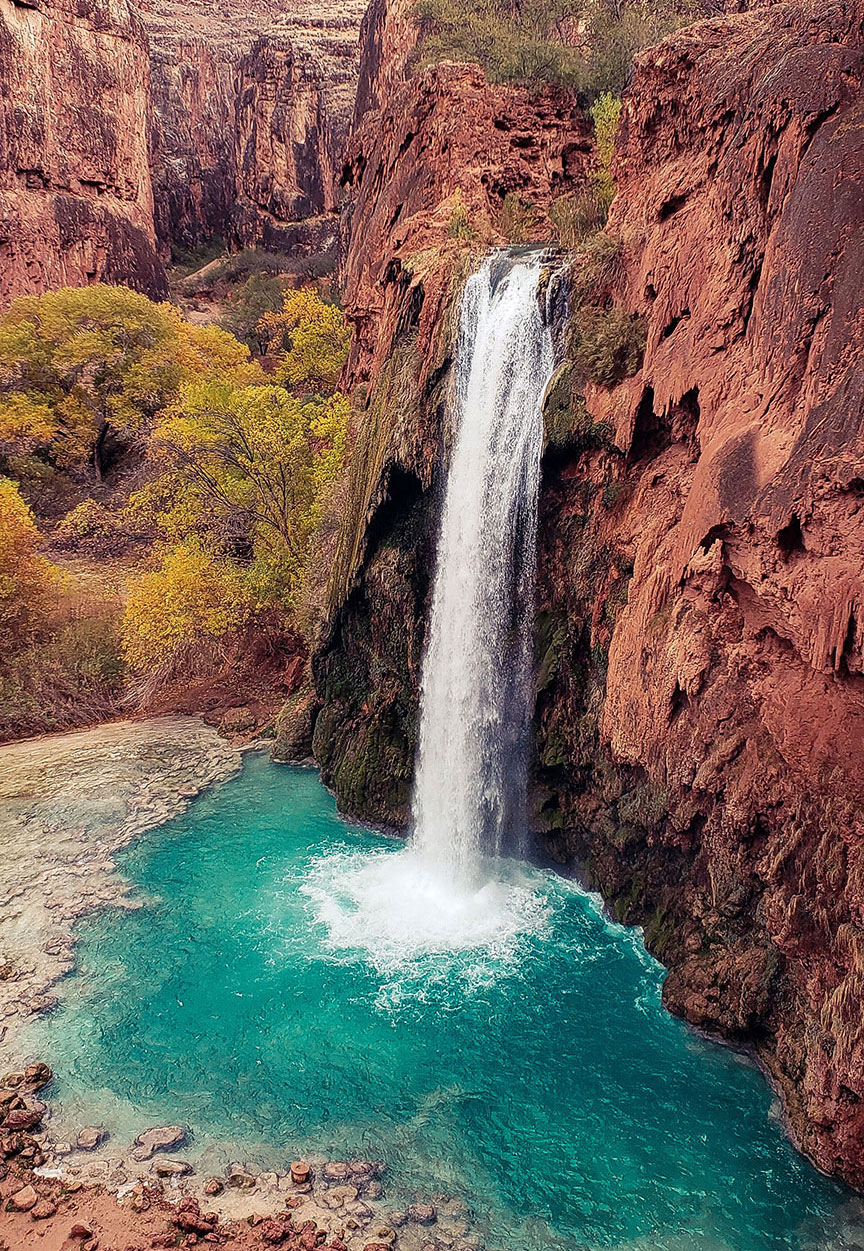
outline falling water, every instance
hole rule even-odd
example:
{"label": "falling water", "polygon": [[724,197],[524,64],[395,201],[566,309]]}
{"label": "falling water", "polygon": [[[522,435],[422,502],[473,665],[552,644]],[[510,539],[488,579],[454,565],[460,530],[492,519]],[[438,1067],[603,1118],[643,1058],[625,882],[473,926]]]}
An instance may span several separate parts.
{"label": "falling water", "polygon": [[509,964],[527,935],[543,931],[547,921],[546,901],[515,863],[496,859],[503,850],[516,850],[526,827],[527,742],[531,711],[533,618],[538,481],[542,443],[542,397],[553,368],[553,345],[538,293],[541,260],[500,254],[489,258],[465,286],[457,348],[454,446],[442,517],[428,649],[424,664],[420,738],[411,840],[400,855],[333,855],[314,869],[305,887],[333,950],[362,951],[381,971],[396,978],[401,992],[415,973],[424,987],[433,975],[452,979],[452,967],[423,965],[424,956],[447,954],[471,978],[484,975],[476,958],[481,951],[499,968]]}
{"label": "falling water", "polygon": [[553,344],[538,298],[539,258],[514,261],[506,257],[491,257],[465,286],[457,353],[457,431],[442,518],[428,648],[423,673],[422,712],[415,797],[413,847],[454,883],[476,881],[484,855],[496,855],[520,836],[526,825],[525,791],[532,680],[532,628],[539,471],[542,446],[542,397],[553,367]]}

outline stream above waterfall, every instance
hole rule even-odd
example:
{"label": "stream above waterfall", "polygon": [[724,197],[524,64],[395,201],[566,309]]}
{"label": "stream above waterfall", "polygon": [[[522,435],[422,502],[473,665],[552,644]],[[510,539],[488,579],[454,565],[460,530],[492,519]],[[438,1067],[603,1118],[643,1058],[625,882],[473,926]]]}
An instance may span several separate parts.
{"label": "stream above waterfall", "polygon": [[862,1247],[859,1201],[812,1169],[790,1146],[762,1075],[741,1057],[699,1038],[660,1007],[661,969],[644,951],[638,935],[606,920],[596,900],[559,876],[531,866],[505,866],[500,890],[521,892],[523,926],[496,943],[485,933],[399,952],[339,929],[351,906],[342,886],[329,892],[333,864],[387,862],[405,855],[400,843],[341,821],[313,770],[278,768],[258,753],[246,756],[242,774],[196,800],[185,814],[150,832],[116,858],[142,908],[100,913],[79,922],[77,971],[59,985],[60,1009],[30,1026],[23,1040],[29,1053],[50,1058],[58,1077],[52,1136],[70,1136],[84,1124],[105,1124],[118,1155],[146,1125],[186,1123],[195,1134],[188,1155],[202,1171],[220,1171],[231,1159],[279,1169],[301,1154],[386,1159],[385,1197],[395,1208],[415,1196],[458,1195],[467,1203],[490,1248],[535,1251],[613,1247],[657,1251],[751,1251]]}

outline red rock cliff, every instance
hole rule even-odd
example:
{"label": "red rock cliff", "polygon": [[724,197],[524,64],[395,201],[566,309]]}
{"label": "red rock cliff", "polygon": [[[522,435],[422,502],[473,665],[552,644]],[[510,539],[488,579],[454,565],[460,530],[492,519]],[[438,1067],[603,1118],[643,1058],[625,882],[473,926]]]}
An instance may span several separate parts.
{"label": "red rock cliff", "polygon": [[864,633],[864,323],[860,295],[864,266],[864,116],[861,6],[841,3],[815,8],[783,4],[698,24],[640,57],[625,99],[616,165],[618,191],[608,229],[621,240],[624,272],[615,292],[620,303],[647,323],[647,349],[640,374],[611,391],[595,388],[586,399],[600,436],[552,461],[547,477],[541,562],[543,609],[560,630],[557,680],[541,697],[539,753],[547,838],[558,854],[582,860],[624,919],[643,921],[649,942],[670,967],[665,1002],[694,1023],[754,1042],[784,1094],[795,1135],[821,1167],[864,1185]]}
{"label": "red rock cliff", "polygon": [[[357,80],[357,38],[365,0],[354,0],[338,5],[305,0],[288,11],[274,0],[254,0],[240,9],[192,0],[142,0],[141,11],[150,37],[153,63],[152,116],[156,228],[164,249],[175,243],[191,248],[216,235],[236,245],[290,249],[304,242],[296,227],[297,220],[333,213],[337,206],[336,170],[348,128]],[[314,247],[328,232],[324,223],[309,236]],[[331,218],[328,235],[334,236],[337,223]]]}
{"label": "red rock cliff", "polygon": [[126,282],[157,297],[166,293],[165,277],[156,255],[147,130],[149,59],[144,31],[125,0],[29,0],[25,3],[0,2],[0,304],[19,293],[40,292],[50,286],[81,285],[98,280]]}
{"label": "red rock cliff", "polygon": [[[555,856],[582,865],[622,919],[644,925],[647,943],[669,966],[665,1002],[693,1022],[754,1046],[778,1083],[796,1139],[821,1167],[864,1186],[864,426],[862,15],[860,2],[811,6],[797,2],[726,15],[687,29],[640,57],[625,97],[609,233],[619,244],[600,281],[617,307],[643,319],[648,341],[639,373],[614,387],[587,387],[586,408],[546,458],[541,510],[537,644],[543,681],[537,698],[536,829]],[[585,165],[586,132],[563,101],[489,88],[471,66],[445,66],[405,79],[405,39],[377,3],[367,19],[368,55],[360,76],[362,108],[344,171],[351,198],[347,221],[346,308],[357,332],[348,375],[370,389],[355,471],[349,538],[335,582],[333,626],[315,661],[321,709],[315,728],[315,750],[343,805],[387,821],[404,819],[410,789],[416,694],[434,536],[435,481],[446,440],[439,415],[453,287],[441,280],[457,188],[479,242],[494,239],[503,191],[521,189],[541,206]],[[396,72],[381,49],[396,49]]]}
{"label": "red rock cliff", "polygon": [[275,0],[252,0],[240,9],[208,0],[141,0],[140,11],[125,0],[0,0],[0,77],[2,81],[0,136],[0,247],[5,260],[0,278],[0,303],[20,293],[99,280],[127,282],[157,297],[168,291],[156,248],[167,259],[174,245],[191,249],[217,236],[232,246],[307,252],[324,247],[336,237],[337,172],[353,106],[357,74],[357,37],[365,0],[332,3],[303,0],[288,12]]}

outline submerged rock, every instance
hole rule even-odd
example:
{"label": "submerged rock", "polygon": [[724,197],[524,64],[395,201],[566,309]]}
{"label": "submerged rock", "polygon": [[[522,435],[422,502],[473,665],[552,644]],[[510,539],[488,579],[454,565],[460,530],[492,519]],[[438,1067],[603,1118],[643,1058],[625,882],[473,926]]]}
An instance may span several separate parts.
{"label": "submerged rock", "polygon": [[407,1209],[407,1216],[409,1220],[421,1225],[429,1225],[435,1223],[437,1219],[437,1212],[435,1208],[432,1204],[415,1203],[410,1205]]}
{"label": "submerged rock", "polygon": [[322,1178],[327,1183],[337,1183],[346,1181],[349,1177],[351,1172],[349,1165],[345,1162],[339,1162],[331,1161],[324,1164],[322,1170]]}
{"label": "submerged rock", "polygon": [[160,1177],[165,1178],[187,1176],[194,1172],[192,1165],[185,1161],[168,1159],[156,1159],[151,1166],[151,1172]]}
{"label": "submerged rock", "polygon": [[229,1166],[227,1180],[228,1185],[238,1189],[251,1189],[255,1187],[257,1179],[254,1175],[248,1172],[242,1164],[237,1163],[233,1163]]}

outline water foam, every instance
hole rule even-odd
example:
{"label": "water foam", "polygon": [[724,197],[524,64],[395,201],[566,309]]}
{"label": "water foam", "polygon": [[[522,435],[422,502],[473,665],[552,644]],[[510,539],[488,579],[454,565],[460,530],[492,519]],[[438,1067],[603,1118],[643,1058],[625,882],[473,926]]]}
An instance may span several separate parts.
{"label": "water foam", "polygon": [[386,977],[410,977],[410,965],[423,964],[423,984],[438,980],[452,984],[456,964],[460,982],[479,982],[514,965],[519,950],[545,926],[549,902],[526,872],[499,858],[505,848],[518,848],[527,827],[527,762],[533,691],[533,623],[538,489],[543,435],[542,398],[554,365],[552,339],[538,298],[539,257],[515,259],[504,254],[490,257],[465,285],[456,355],[455,442],[442,515],[428,645],[423,671],[420,733],[412,833],[407,850],[397,855],[331,857],[314,869],[304,889],[328,935],[325,944],[331,952],[361,952]]}
{"label": "water foam", "polygon": [[460,981],[477,983],[514,969],[529,939],[542,937],[548,929],[552,905],[538,874],[507,861],[495,861],[482,885],[457,887],[411,848],[398,852],[336,853],[314,863],[301,889],[310,901],[315,920],[326,928],[325,948],[331,953],[364,959],[385,978],[410,979],[412,972],[449,984],[461,970]]}

